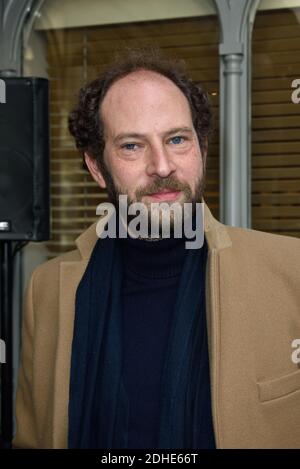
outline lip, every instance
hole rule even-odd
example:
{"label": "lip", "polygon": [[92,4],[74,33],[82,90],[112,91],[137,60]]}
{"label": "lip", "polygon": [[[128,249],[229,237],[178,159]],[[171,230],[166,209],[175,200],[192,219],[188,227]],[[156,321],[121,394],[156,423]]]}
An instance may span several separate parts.
{"label": "lip", "polygon": [[156,200],[173,200],[177,198],[179,196],[180,192],[181,191],[172,191],[164,190],[158,193],[152,194],[147,195],[147,197],[150,197]]}

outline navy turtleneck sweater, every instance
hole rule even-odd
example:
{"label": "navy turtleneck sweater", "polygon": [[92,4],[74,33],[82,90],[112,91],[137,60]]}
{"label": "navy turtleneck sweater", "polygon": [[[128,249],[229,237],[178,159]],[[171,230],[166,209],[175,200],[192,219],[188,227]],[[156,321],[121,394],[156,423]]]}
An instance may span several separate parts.
{"label": "navy turtleneck sweater", "polygon": [[123,378],[129,405],[129,425],[128,448],[157,448],[156,440],[160,415],[161,379],[167,345],[179,281],[185,257],[185,238],[179,239],[173,238],[150,241],[128,238],[120,239],[124,270],[122,290],[123,312]]}

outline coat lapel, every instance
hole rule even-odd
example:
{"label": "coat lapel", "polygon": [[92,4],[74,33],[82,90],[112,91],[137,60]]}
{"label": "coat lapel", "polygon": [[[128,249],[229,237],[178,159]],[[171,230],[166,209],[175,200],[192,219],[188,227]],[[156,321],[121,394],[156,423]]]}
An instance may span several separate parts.
{"label": "coat lapel", "polygon": [[215,437],[216,447],[220,449],[220,444],[219,407],[219,380],[220,378],[219,367],[221,356],[220,323],[220,283],[222,275],[219,268],[219,254],[223,249],[232,247],[232,243],[229,235],[226,226],[218,221],[214,218],[205,202],[204,203],[204,231],[208,246],[208,254],[206,270],[206,288],[205,286],[208,342],[210,369],[211,393],[211,399],[213,422]]}
{"label": "coat lapel", "polygon": [[[59,315],[55,370],[55,376],[53,400],[53,448],[67,448],[68,418],[69,384],[70,375],[71,355],[75,309],[75,296],[77,287],[83,275],[88,263],[90,255],[97,240],[96,226],[97,221],[76,239],[76,244],[79,254],[78,260],[60,261],[59,302]],[[219,296],[219,284],[220,274],[218,260],[218,252],[232,245],[226,226],[217,221],[212,215],[203,198],[204,205],[204,229],[208,247],[208,256],[206,272],[206,312],[207,316],[209,349],[211,381],[212,408],[217,448],[219,447],[218,422],[218,379],[219,375],[218,368],[220,357]]]}
{"label": "coat lapel", "polygon": [[54,393],[53,400],[53,448],[67,448],[68,419],[69,384],[70,378],[71,355],[75,309],[75,298],[77,287],[84,273],[88,263],[90,255],[97,240],[96,227],[96,222],[75,241],[80,254],[80,259],[77,261],[63,261],[60,263],[59,300],[59,308],[58,331],[55,371]]}

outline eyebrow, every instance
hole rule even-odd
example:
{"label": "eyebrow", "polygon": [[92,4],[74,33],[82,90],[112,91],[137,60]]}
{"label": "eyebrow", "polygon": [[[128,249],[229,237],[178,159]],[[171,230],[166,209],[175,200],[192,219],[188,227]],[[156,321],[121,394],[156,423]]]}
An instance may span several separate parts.
{"label": "eyebrow", "polygon": [[[118,143],[119,141],[124,139],[127,138],[138,138],[136,139],[142,138],[146,138],[147,136],[148,135],[134,132],[129,132],[131,133],[121,133],[116,136],[113,140],[114,143]],[[184,127],[179,127],[173,128],[163,133],[163,137],[167,137],[173,134],[178,133],[192,133],[192,129],[190,127],[182,126]]]}

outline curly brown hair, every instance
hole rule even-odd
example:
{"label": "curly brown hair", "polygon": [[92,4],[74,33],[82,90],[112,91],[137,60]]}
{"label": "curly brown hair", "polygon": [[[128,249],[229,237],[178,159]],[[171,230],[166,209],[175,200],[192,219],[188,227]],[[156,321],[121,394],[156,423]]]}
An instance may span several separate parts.
{"label": "curly brown hair", "polygon": [[207,92],[202,89],[200,85],[193,82],[187,75],[185,65],[182,60],[166,58],[159,49],[128,49],[116,55],[114,62],[108,67],[100,77],[92,81],[80,89],[77,107],[70,113],[68,121],[69,130],[75,141],[77,149],[81,152],[83,159],[83,164],[85,168],[84,152],[88,152],[90,156],[96,159],[99,168],[106,173],[107,169],[103,159],[103,153],[105,145],[103,124],[99,110],[106,93],[113,83],[129,74],[138,70],[148,70],[161,74],[169,79],[183,92],[189,103],[192,115],[193,124],[198,138],[200,147],[203,155],[207,153],[207,143],[212,130],[212,111]]}

